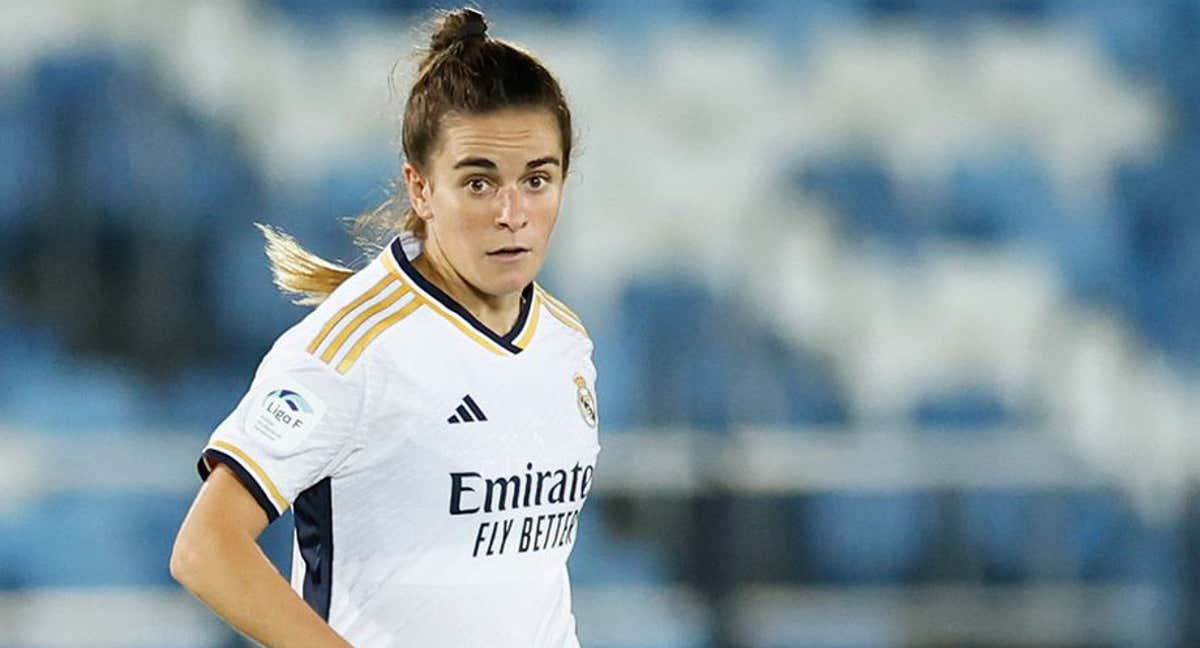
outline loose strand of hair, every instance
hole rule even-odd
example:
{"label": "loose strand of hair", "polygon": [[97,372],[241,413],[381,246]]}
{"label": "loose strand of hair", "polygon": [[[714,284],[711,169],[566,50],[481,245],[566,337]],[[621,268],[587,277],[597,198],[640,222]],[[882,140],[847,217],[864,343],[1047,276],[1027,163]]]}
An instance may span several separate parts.
{"label": "loose strand of hair", "polygon": [[341,284],[355,274],[354,270],[326,260],[302,247],[295,238],[268,225],[255,223],[266,239],[265,251],[270,263],[275,285],[283,292],[300,296],[292,303],[313,306],[320,304]]}
{"label": "loose strand of hair", "polygon": [[387,199],[374,209],[347,219],[352,240],[356,246],[368,256],[373,256],[381,252],[388,241],[399,232],[409,231],[421,238],[424,230],[411,223],[412,210],[404,205],[406,200],[399,185],[401,181],[396,181]]}

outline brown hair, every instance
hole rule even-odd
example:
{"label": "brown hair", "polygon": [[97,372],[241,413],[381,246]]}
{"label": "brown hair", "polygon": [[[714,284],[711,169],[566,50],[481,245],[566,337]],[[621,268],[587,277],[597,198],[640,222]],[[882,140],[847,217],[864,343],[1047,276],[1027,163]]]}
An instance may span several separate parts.
{"label": "brown hair", "polygon": [[[487,24],[482,12],[467,7],[439,14],[434,21],[428,48],[420,50],[421,60],[405,105],[401,136],[404,157],[422,174],[426,173],[431,156],[438,146],[443,120],[452,114],[482,114],[506,108],[550,109],[558,123],[562,148],[564,174],[569,166],[572,143],[571,115],[559,82],[534,55],[514,44],[487,36]],[[276,284],[284,292],[298,294],[297,304],[317,305],[356,271],[321,258],[305,249],[293,238],[266,225],[258,225],[266,239],[266,249]],[[403,200],[399,181],[392,195],[381,205],[352,219],[351,229],[356,243],[367,252],[378,251],[380,242],[405,229],[420,240],[425,237],[425,224]]]}

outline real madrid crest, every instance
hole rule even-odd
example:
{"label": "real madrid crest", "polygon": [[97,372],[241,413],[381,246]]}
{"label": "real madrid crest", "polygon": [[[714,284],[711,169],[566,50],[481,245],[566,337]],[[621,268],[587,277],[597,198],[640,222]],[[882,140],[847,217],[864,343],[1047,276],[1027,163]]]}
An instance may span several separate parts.
{"label": "real madrid crest", "polygon": [[590,427],[596,427],[597,423],[597,414],[595,400],[584,378],[577,373],[574,377],[574,382],[577,388],[577,404],[582,417],[586,424]]}

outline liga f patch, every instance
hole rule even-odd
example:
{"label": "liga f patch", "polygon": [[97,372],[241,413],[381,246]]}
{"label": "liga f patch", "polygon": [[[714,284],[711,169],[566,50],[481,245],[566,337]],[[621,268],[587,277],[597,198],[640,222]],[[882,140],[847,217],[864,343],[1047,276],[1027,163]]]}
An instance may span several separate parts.
{"label": "liga f patch", "polygon": [[314,393],[292,378],[282,378],[263,381],[267,386],[260,390],[253,413],[252,429],[267,446],[279,452],[286,453],[296,449],[315,428],[326,413],[325,403]]}

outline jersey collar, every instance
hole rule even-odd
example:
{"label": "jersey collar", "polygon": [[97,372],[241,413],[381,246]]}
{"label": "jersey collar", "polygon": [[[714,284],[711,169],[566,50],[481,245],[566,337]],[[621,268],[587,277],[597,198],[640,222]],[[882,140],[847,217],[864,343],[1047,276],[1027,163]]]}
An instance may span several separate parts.
{"label": "jersey collar", "polygon": [[512,329],[503,335],[499,335],[477,319],[464,307],[418,272],[409,259],[400,237],[395,237],[385,253],[394,269],[433,310],[444,317],[474,340],[494,352],[503,355],[520,353],[527,346],[537,322],[536,312],[531,322],[530,314],[536,297],[533,282],[522,290],[520,308],[517,319]]}

